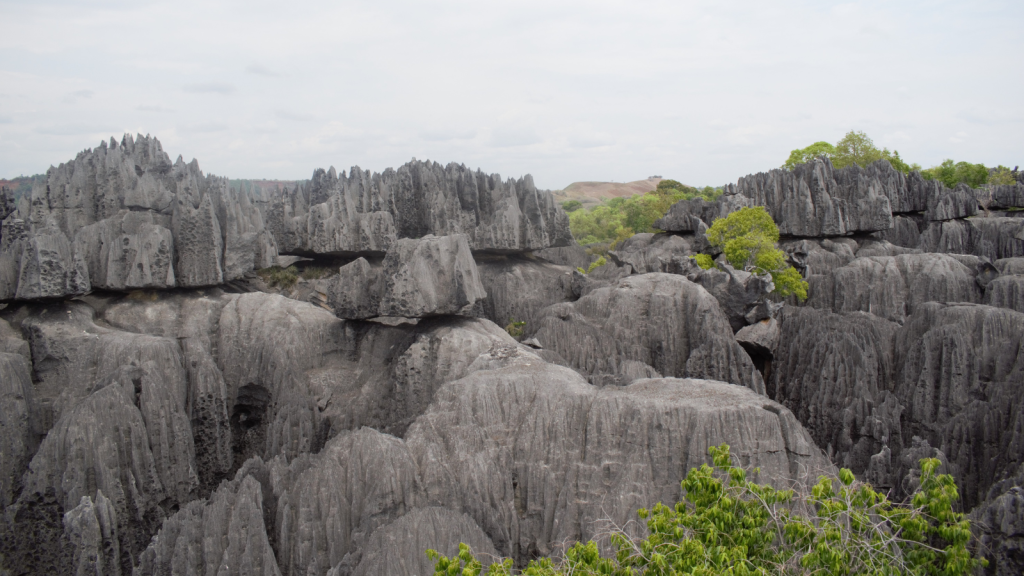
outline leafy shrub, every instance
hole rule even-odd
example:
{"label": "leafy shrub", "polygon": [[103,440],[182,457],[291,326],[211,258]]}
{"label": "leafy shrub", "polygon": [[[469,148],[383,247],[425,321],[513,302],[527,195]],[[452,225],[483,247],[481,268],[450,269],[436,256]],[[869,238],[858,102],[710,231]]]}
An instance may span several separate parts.
{"label": "leafy shrub", "polygon": [[706,270],[711,268],[715,266],[714,259],[710,255],[704,254],[698,254],[693,257],[697,265]]}
{"label": "leafy shrub", "polygon": [[808,284],[794,268],[786,263],[785,253],[776,247],[779,237],[778,229],[771,217],[763,207],[741,208],[724,218],[716,219],[705,235],[711,245],[723,251],[727,260],[734,268],[761,273],[771,274],[775,287],[774,293],[784,297],[795,294],[800,300],[806,300]]}
{"label": "leafy shrub", "polygon": [[[709,449],[714,464],[691,469],[682,483],[683,500],[670,507],[659,503],[652,508],[637,511],[649,530],[648,537],[632,539],[619,530],[611,535],[614,557],[602,557],[595,542],[578,543],[568,549],[561,559],[543,558],[532,561],[522,573],[531,576],[650,575],[764,575],[777,574],[966,575],[987,562],[972,557],[967,547],[971,524],[953,508],[959,497],[952,476],[935,473],[940,463],[935,459],[921,459],[921,483],[906,505],[896,505],[869,485],[857,482],[850,470],[842,469],[837,480],[822,476],[807,495],[749,481],[745,470],[733,465],[728,444]],[[449,558],[429,549],[426,554],[435,562],[435,576],[478,576],[483,567],[464,543],[457,555]],[[493,563],[486,573],[491,576],[512,575],[512,560]]]}
{"label": "leafy shrub", "polygon": [[582,203],[577,200],[569,200],[562,203],[562,207],[565,212],[569,213],[573,212],[582,208]]}
{"label": "leafy shrub", "polygon": [[299,276],[307,280],[314,280],[324,278],[332,275],[338,272],[338,268],[332,267],[308,266],[299,271]]}

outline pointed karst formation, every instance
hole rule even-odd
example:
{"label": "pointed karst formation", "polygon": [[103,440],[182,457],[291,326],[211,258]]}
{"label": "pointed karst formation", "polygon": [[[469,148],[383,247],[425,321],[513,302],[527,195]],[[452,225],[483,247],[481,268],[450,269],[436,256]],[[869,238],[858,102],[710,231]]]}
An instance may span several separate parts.
{"label": "pointed karst formation", "polygon": [[[682,479],[722,442],[760,481],[800,490],[842,465],[899,498],[914,486],[916,459],[936,455],[955,476],[979,537],[999,563],[994,573],[1014,573],[1020,547],[1022,438],[1024,243],[1014,211],[1024,194],[1014,186],[988,190],[952,189],[882,164],[836,170],[826,161],[742,178],[716,201],[680,201],[657,225],[664,233],[635,235],[606,254],[606,264],[586,271],[595,257],[573,242],[565,212],[528,177],[507,180],[458,165],[415,161],[384,172],[316,170],[310,180],[285,188],[238,187],[165,153],[156,138],[125,136],[54,167],[27,197],[0,190],[0,569],[11,573],[346,575],[431,573],[427,547],[451,556],[464,541],[482,558],[511,557],[517,567],[582,539],[603,538],[608,525],[639,527],[636,509],[680,500]],[[714,219],[750,206],[764,206],[783,232],[779,247],[810,284],[807,302],[777,298],[767,276],[720,263],[703,271],[689,257],[711,248],[704,235]],[[294,283],[270,286],[274,273]]]}

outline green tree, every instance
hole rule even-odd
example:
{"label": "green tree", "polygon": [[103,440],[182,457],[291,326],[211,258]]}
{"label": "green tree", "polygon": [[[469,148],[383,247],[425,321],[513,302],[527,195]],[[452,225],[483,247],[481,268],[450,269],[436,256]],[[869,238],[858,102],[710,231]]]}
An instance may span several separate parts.
{"label": "green tree", "polygon": [[951,159],[946,159],[940,165],[921,171],[922,176],[926,179],[939,181],[951,189],[962,182],[973,188],[977,188],[987,183],[989,179],[988,169],[982,164],[973,164],[966,162],[955,162]]}
{"label": "green tree", "polygon": [[[987,562],[973,557],[967,547],[971,535],[969,521],[953,509],[959,497],[953,477],[935,473],[940,463],[937,459],[920,460],[921,483],[906,505],[896,505],[867,484],[857,482],[850,470],[841,469],[837,479],[821,476],[808,495],[749,481],[747,471],[733,465],[728,445],[709,448],[713,464],[691,469],[682,483],[683,499],[673,506],[658,505],[637,511],[650,533],[644,538],[631,538],[621,531],[611,534],[614,557],[602,557],[594,541],[572,545],[561,559],[542,558],[531,562],[522,573],[529,576],[752,575],[792,574],[966,576]],[[435,563],[435,576],[478,576],[483,568],[467,545],[461,543],[458,555],[448,558],[432,550],[426,552]],[[511,559],[489,565],[488,576],[507,576],[513,573]]]}
{"label": "green tree", "polygon": [[789,157],[782,167],[788,169],[792,169],[797,165],[808,162],[818,157],[832,158],[836,152],[835,147],[827,142],[822,141],[812,144],[805,148],[792,150]]}
{"label": "green tree", "polygon": [[835,168],[844,168],[848,166],[855,165],[866,167],[879,160],[887,160],[896,169],[904,173],[909,173],[916,166],[907,164],[900,156],[898,151],[891,152],[886,148],[878,149],[870,138],[865,133],[851,130],[838,142],[834,146],[824,141],[817,142],[805,148],[793,150],[782,168],[792,169],[797,165],[807,162],[817,157],[823,156],[830,159]]}
{"label": "green tree", "polygon": [[807,298],[808,284],[794,268],[786,263],[786,254],[775,246],[779,239],[778,229],[771,217],[763,207],[750,207],[741,209],[723,218],[716,219],[708,230],[706,236],[710,244],[724,253],[728,262],[735,268],[760,273],[771,274],[775,287],[774,293],[784,297],[795,294],[801,301]]}
{"label": "green tree", "polygon": [[1016,184],[1016,179],[1010,169],[1004,166],[1000,165],[989,175],[988,183],[992,185],[1012,185]]}

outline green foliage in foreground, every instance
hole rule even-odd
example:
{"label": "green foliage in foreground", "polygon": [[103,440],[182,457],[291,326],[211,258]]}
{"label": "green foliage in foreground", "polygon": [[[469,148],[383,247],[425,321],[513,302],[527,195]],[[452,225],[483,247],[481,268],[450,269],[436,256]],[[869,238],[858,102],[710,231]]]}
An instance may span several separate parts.
{"label": "green foliage in foreground", "polygon": [[[746,470],[733,466],[728,445],[710,448],[714,465],[691,469],[682,483],[683,500],[671,507],[658,503],[651,510],[641,509],[637,514],[646,521],[650,535],[636,540],[621,532],[611,534],[614,557],[602,557],[595,542],[577,543],[560,559],[543,558],[532,561],[522,573],[529,576],[750,575],[828,574],[833,575],[968,575],[985,560],[972,558],[967,546],[971,534],[969,521],[952,508],[959,497],[952,476],[935,473],[940,463],[937,459],[921,459],[921,484],[906,505],[896,505],[869,485],[855,481],[852,471],[842,469],[837,480],[821,476],[809,494],[798,496],[791,490],[780,490],[748,480]],[[435,576],[479,576],[483,567],[464,543],[457,555],[449,558],[429,549],[426,554],[435,562]],[[513,572],[511,559],[489,565],[488,576],[510,576]]]}
{"label": "green foliage in foreground", "polygon": [[672,204],[682,200],[700,198],[713,201],[721,194],[721,190],[710,187],[701,189],[685,186],[674,180],[662,180],[656,190],[627,198],[614,198],[590,210],[577,209],[569,213],[571,231],[579,244],[584,245],[603,242],[615,245],[637,233],[654,232],[653,222],[665,215]]}
{"label": "green foliage in foreground", "polygon": [[693,258],[699,267],[705,270],[709,269],[715,266],[715,261],[710,255],[706,254],[696,254]]}
{"label": "green foliage in foreground", "polygon": [[916,165],[909,165],[900,158],[898,151],[891,152],[886,148],[878,149],[873,142],[865,133],[851,130],[835,146],[823,141],[814,143],[805,148],[793,150],[782,168],[793,169],[796,165],[805,163],[817,157],[824,157],[829,158],[835,168],[842,168],[856,164],[865,167],[879,160],[886,159],[896,169],[906,174],[912,170],[921,168]]}
{"label": "green foliage in foreground", "polygon": [[716,219],[706,234],[709,244],[723,251],[727,260],[734,268],[761,273],[771,274],[775,287],[774,293],[784,297],[795,295],[801,300],[805,300],[807,296],[808,284],[794,268],[786,263],[786,254],[775,246],[779,239],[778,229],[771,217],[763,207],[741,208],[724,218]]}

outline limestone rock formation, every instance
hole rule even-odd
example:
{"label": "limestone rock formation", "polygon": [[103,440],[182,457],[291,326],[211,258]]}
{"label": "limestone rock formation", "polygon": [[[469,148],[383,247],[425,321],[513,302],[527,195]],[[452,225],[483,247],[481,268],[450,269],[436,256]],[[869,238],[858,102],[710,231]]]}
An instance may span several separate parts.
{"label": "limestone rock formation", "polygon": [[738,193],[744,195],[756,206],[764,206],[778,226],[780,234],[795,236],[840,236],[858,232],[870,232],[892,228],[892,212],[890,199],[886,192],[886,176],[896,177],[888,172],[898,173],[890,168],[886,172],[876,165],[867,169],[853,166],[837,170],[826,160],[819,159],[797,166],[792,170],[778,169],[741,178],[736,185],[726,186],[726,193]]}
{"label": "limestone rock formation", "polygon": [[977,553],[984,556],[990,563],[988,573],[1000,576],[1010,576],[1024,572],[1024,488],[1024,464],[1012,476],[995,484],[989,491],[988,498],[969,515],[977,539],[976,546]]}
{"label": "limestone rock formation", "polygon": [[978,191],[978,199],[987,205],[987,209],[995,209],[1018,208],[1024,207],[1024,184],[1018,183],[1013,185],[1003,185],[991,186],[986,190],[982,189]]}
{"label": "limestone rock formation", "polygon": [[975,217],[963,220],[954,220],[931,223],[921,232],[920,247],[923,251],[960,254],[970,254],[987,258],[993,261],[1000,259],[1024,256],[1024,218],[1002,217],[994,217],[988,218]]}
{"label": "limestone rock formation", "polygon": [[520,179],[502,181],[499,176],[473,172],[463,165],[412,161],[398,168],[372,173],[353,167],[348,174],[317,170],[309,184],[273,193],[269,199],[266,220],[285,253],[344,254],[387,251],[395,238],[418,238],[431,234],[438,236],[466,234],[472,250],[515,251],[536,250],[573,244],[567,217],[549,193],[538,191],[529,175]]}
{"label": "limestone rock formation", "polygon": [[203,175],[196,161],[186,164],[180,157],[173,164],[156,138],[126,135],[119,144],[115,139],[79,154],[74,160],[47,171],[45,183],[37,184],[26,207],[9,212],[4,218],[0,244],[0,300],[52,298],[86,293],[94,288],[121,290],[218,285],[255,269],[272,265],[278,253],[276,241],[265,228],[260,210],[246,193],[228,187],[227,179]]}
{"label": "limestone rock formation", "polygon": [[523,256],[491,255],[480,255],[477,264],[481,282],[488,297],[478,301],[474,308],[474,315],[489,319],[499,326],[505,326],[514,321],[526,322],[525,333],[531,335],[536,328],[536,322],[540,311],[552,304],[572,301],[577,298],[572,289],[573,274],[579,272],[574,269]]}
{"label": "limestone rock formation", "polygon": [[678,275],[657,273],[625,277],[615,285],[594,290],[574,303],[555,304],[542,311],[535,336],[545,348],[553,350],[594,381],[626,383],[638,377],[657,375],[714,379],[743,385],[763,394],[763,381],[746,354],[733,338],[733,331],[714,297],[703,288]]}
{"label": "limestone rock formation", "polygon": [[779,318],[780,333],[767,384],[770,395],[791,410],[806,427],[818,446],[827,450],[837,464],[861,474],[868,470],[871,457],[884,449],[890,449],[898,456],[902,442],[900,423],[901,407],[891,392],[894,367],[894,339],[899,325],[865,312],[836,313],[805,307],[786,306]]}
{"label": "limestone rock formation", "polygon": [[891,257],[867,257],[859,258],[819,279],[812,285],[809,304],[815,307],[830,309],[836,312],[866,311],[886,319],[901,323],[923,302],[981,302],[984,293],[975,278],[977,272],[952,256],[941,254],[905,254]]}
{"label": "limestone rock formation", "polygon": [[379,267],[373,267],[364,257],[342,267],[338,276],[331,279],[328,289],[328,301],[340,318],[365,319],[379,316],[415,318],[428,316],[457,314],[487,295],[482,284],[465,235],[438,237],[428,235],[419,239],[402,239],[395,242]]}
{"label": "limestone rock formation", "polygon": [[632,273],[641,274],[655,272],[668,272],[673,261],[695,254],[692,248],[695,238],[674,234],[662,234],[642,233],[637,234],[622,242],[615,251],[610,251],[609,255],[613,262],[619,266],[630,265]]}
{"label": "limestone rock formation", "polygon": [[948,191],[931,200],[925,213],[925,219],[929,221],[943,221],[971,217],[978,213],[978,200],[974,191],[965,184],[960,184],[954,190]]}

